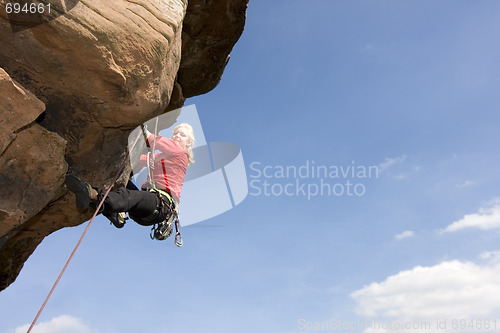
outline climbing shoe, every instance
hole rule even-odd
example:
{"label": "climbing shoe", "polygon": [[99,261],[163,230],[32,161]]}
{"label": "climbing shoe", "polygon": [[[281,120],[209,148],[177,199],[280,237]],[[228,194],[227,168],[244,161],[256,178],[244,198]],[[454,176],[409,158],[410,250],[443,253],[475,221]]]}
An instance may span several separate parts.
{"label": "climbing shoe", "polygon": [[171,236],[173,232],[173,225],[167,221],[159,222],[156,228],[154,228],[154,239],[159,240],[164,240]]}
{"label": "climbing shoe", "polygon": [[128,218],[124,212],[117,213],[113,212],[103,212],[103,215],[110,220],[113,225],[117,228],[122,228],[125,224],[125,222]]}
{"label": "climbing shoe", "polygon": [[79,210],[85,210],[89,205],[91,201],[90,197],[92,189],[91,185],[84,182],[77,177],[73,175],[68,174],[65,181],[66,187],[76,195],[76,205]]}

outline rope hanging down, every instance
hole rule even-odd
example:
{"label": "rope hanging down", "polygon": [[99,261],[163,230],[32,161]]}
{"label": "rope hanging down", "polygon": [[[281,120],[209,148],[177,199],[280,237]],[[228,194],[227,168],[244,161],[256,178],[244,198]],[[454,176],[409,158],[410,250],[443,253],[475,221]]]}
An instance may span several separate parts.
{"label": "rope hanging down", "polygon": [[[88,230],[94,219],[97,215],[101,208],[112,187],[112,185],[107,189],[104,195],[88,224],[68,259],[51,289],[28,330],[27,333],[30,333],[32,329],[36,323],[39,317],[56,287],[69,264],[81,243]],[[131,148],[127,152],[125,158],[120,166],[118,171],[113,180],[112,184],[117,183],[116,182],[124,168],[127,161],[129,157],[130,152],[135,146],[140,137],[140,133],[139,135],[133,143]]]}

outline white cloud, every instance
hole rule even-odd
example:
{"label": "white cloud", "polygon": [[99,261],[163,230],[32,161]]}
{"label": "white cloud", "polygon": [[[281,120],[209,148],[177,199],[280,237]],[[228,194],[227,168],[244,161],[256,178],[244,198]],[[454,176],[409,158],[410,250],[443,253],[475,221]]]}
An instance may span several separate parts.
{"label": "white cloud", "polygon": [[498,251],[488,251],[482,252],[479,256],[480,259],[485,260],[486,260],[492,263],[496,263],[500,262],[500,250],[496,250]]}
{"label": "white cloud", "polygon": [[380,173],[381,173],[390,167],[398,163],[400,163],[406,160],[407,158],[407,156],[405,155],[401,155],[403,156],[392,158],[385,158],[384,162],[383,162],[378,165],[378,169]]}
{"label": "white cloud", "polygon": [[[95,333],[98,331],[90,329],[81,319],[66,315],[62,315],[57,317],[56,317],[47,322],[43,322],[35,325],[31,331],[31,333],[69,333],[67,332],[76,333]],[[30,324],[25,325],[15,329],[15,333],[25,333],[30,328]]]}
{"label": "white cloud", "polygon": [[462,182],[455,185],[457,189],[458,188],[463,188],[472,186],[477,184],[477,182],[475,181],[470,180],[466,180]]}
{"label": "white cloud", "polygon": [[405,238],[413,237],[414,235],[414,231],[410,230],[406,230],[399,234],[395,235],[395,239],[397,240],[401,240]]}
{"label": "white cloud", "polygon": [[439,233],[454,232],[462,229],[469,228],[478,228],[482,230],[487,230],[496,228],[500,228],[500,200],[498,198],[488,205],[490,207],[480,208],[478,213],[470,214],[466,215],[461,219],[450,224],[443,230]]}
{"label": "white cloud", "polygon": [[[426,267],[417,266],[410,270],[403,271],[388,277],[382,282],[375,282],[351,293],[351,297],[356,303],[356,314],[384,323],[400,323],[400,329],[390,329],[384,330],[390,333],[408,330],[404,329],[404,323],[432,323],[432,328],[412,329],[418,332],[452,332],[452,320],[456,318],[466,318],[470,319],[485,318],[494,319],[500,310],[500,278],[500,262],[492,262],[482,265],[455,260],[443,262],[434,266]],[[447,330],[442,328],[436,329],[436,319],[447,320]],[[372,332],[374,328],[368,329],[364,333]]]}

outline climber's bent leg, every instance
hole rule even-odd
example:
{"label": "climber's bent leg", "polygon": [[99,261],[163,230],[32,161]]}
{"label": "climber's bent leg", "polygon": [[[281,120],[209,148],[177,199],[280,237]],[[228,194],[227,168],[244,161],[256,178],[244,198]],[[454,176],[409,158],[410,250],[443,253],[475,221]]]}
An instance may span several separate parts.
{"label": "climber's bent leg", "polygon": [[[103,212],[115,213],[124,212],[128,212],[133,215],[139,217],[146,217],[153,213],[157,208],[159,204],[159,200],[156,194],[146,191],[134,190],[130,190],[122,186],[118,191],[109,193],[104,202]],[[97,204],[104,198],[105,191],[101,189],[97,189],[98,195]]]}

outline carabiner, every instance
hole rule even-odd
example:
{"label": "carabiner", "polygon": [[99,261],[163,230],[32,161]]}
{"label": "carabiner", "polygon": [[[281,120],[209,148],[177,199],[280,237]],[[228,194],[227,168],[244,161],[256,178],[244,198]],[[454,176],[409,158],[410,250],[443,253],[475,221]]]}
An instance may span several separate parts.
{"label": "carabiner", "polygon": [[180,233],[181,232],[177,232],[175,236],[175,245],[178,247],[182,247],[183,245],[182,237]]}
{"label": "carabiner", "polygon": [[150,236],[151,240],[154,240],[155,239],[154,235],[155,231],[155,225],[153,225],[151,230],[150,232]]}

